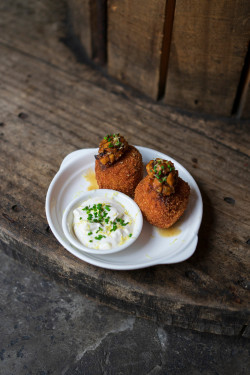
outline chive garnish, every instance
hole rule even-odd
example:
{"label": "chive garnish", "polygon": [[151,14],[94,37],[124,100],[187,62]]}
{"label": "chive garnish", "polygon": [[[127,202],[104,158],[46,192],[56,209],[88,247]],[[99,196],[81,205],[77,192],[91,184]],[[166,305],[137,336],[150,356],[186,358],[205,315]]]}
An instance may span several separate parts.
{"label": "chive garnish", "polygon": [[103,235],[99,235],[94,238],[97,240],[102,240],[100,239],[105,238],[107,237]]}

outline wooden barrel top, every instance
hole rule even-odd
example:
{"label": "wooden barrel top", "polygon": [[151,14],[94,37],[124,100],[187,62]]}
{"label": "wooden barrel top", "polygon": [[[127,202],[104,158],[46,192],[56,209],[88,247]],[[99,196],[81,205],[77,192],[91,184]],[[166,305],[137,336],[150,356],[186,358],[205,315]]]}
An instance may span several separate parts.
{"label": "wooden barrel top", "polygon": [[[199,117],[163,106],[160,102],[154,103],[115,81],[107,78],[104,73],[96,70],[86,64],[81,64],[64,43],[64,26],[58,2],[54,3],[54,14],[48,1],[37,17],[30,17],[35,11],[33,1],[28,1],[25,8],[6,7],[0,21],[0,78],[1,181],[0,243],[5,252],[60,281],[77,289],[83,293],[117,308],[178,326],[222,334],[249,336],[249,262],[250,228],[249,194],[250,178],[249,122],[232,119],[218,119],[211,117]],[[45,198],[48,187],[65,156],[76,149],[97,147],[101,137],[110,132],[120,132],[133,144],[159,150],[179,161],[194,177],[201,191],[204,207],[204,212],[197,249],[193,256],[185,262],[131,271],[114,271],[93,266],[74,257],[59,244],[49,229],[45,214]]]}

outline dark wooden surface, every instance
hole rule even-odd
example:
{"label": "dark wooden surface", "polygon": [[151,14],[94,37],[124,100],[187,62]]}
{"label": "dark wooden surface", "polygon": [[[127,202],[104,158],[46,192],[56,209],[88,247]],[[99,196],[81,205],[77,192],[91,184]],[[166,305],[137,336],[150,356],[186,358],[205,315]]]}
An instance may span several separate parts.
{"label": "dark wooden surface", "polygon": [[[68,44],[73,42],[75,47],[81,50],[81,54],[89,59],[92,59],[94,63],[102,65],[106,62],[106,0],[67,0],[66,14],[67,32],[66,40]],[[74,37],[75,41],[71,41]]]}
{"label": "dark wooden surface", "polygon": [[166,103],[183,108],[187,108],[208,113],[216,113],[221,115],[230,116],[232,111],[247,51],[250,35],[250,26],[249,19],[250,7],[248,1],[240,0],[235,1],[229,0],[218,1],[214,0],[207,0],[203,1],[195,0],[189,1],[177,0],[176,4],[170,54],[168,76],[165,97]]}
{"label": "dark wooden surface", "polygon": [[92,34],[91,15],[91,2],[87,0],[71,0],[67,1],[68,13],[67,19],[68,25],[68,33],[72,32],[82,46],[89,59],[93,58]]}
{"label": "dark wooden surface", "polygon": [[[0,242],[7,253],[56,279],[73,286],[82,292],[113,306],[140,315],[163,321],[167,324],[199,330],[232,335],[249,335],[249,257],[250,235],[249,189],[250,181],[249,123],[243,121],[198,117],[191,114],[174,111],[163,105],[154,103],[109,79],[86,65],[78,63],[76,58],[62,42],[65,34],[64,9],[59,0],[52,3],[48,0],[20,2],[16,0],[10,5],[7,1],[1,5],[0,34],[0,79],[1,189]],[[199,235],[199,242],[195,254],[188,260],[182,263],[128,272],[116,272],[95,267],[79,260],[66,251],[56,240],[48,228],[45,215],[44,206],[47,189],[63,158],[70,152],[81,148],[96,147],[103,134],[115,131],[123,133],[130,143],[148,147],[164,152],[176,159],[188,169],[199,185],[204,203],[204,215]]]}
{"label": "dark wooden surface", "polygon": [[122,82],[130,85],[151,98],[157,100],[163,97],[165,103],[179,108],[204,113],[211,113],[229,117],[234,114],[239,118],[249,118],[249,82],[250,68],[249,64],[250,54],[250,2],[246,0],[225,0],[221,1],[211,0],[157,0],[153,1],[139,0],[135,1],[101,0],[88,1],[84,0],[67,0],[69,11],[69,34],[74,33],[83,51],[91,60],[103,65],[106,60],[108,73]]}
{"label": "dark wooden surface", "polygon": [[[112,0],[108,2],[108,35],[107,39],[108,57],[108,70],[109,74],[130,85],[154,99],[157,99],[165,85],[166,73],[166,67],[169,53],[170,43],[170,38],[165,35],[164,30],[171,31],[172,27],[174,7],[173,1],[160,0],[152,2],[151,0],[140,0],[136,1],[130,0],[124,2],[117,0]],[[167,17],[167,23],[164,22]]]}
{"label": "dark wooden surface", "polygon": [[242,73],[242,80],[240,88],[241,90],[241,100],[239,106],[238,113],[238,117],[243,117],[241,118],[249,119],[250,117],[250,42],[249,40],[248,50],[245,61],[244,67]]}

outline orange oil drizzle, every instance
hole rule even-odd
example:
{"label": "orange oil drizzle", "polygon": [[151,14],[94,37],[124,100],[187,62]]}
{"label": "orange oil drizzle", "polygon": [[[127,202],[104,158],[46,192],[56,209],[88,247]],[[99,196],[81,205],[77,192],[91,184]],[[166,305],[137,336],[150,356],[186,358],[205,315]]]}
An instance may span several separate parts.
{"label": "orange oil drizzle", "polygon": [[171,227],[167,229],[165,229],[157,228],[158,233],[163,237],[171,237],[179,235],[181,233],[181,229],[177,226],[172,226],[174,227]]}
{"label": "orange oil drizzle", "polygon": [[85,175],[84,173],[84,177],[87,182],[89,182],[89,185],[87,189],[88,191],[92,190],[97,189],[99,188],[96,180],[95,173],[92,169],[89,169]]}

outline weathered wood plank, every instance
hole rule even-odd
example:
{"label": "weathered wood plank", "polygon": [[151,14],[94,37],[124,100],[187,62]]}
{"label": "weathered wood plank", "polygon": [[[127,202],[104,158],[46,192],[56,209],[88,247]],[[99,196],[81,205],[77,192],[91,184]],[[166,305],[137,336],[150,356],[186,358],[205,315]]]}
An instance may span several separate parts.
{"label": "weathered wood plank", "polygon": [[243,118],[250,119],[250,42],[249,40],[248,50],[245,61],[244,70],[243,69],[242,80],[243,80],[242,87],[240,105],[238,111],[238,116]]}
{"label": "weathered wood plank", "polygon": [[130,85],[154,99],[158,98],[160,92],[163,88],[162,85],[165,80],[167,60],[170,43],[167,33],[170,34],[172,27],[174,8],[174,1],[170,0],[145,1],[145,0],[123,2],[116,0],[110,0],[108,3],[108,70],[109,74]]}
{"label": "weathered wood plank", "polygon": [[250,117],[250,85],[249,83],[249,87],[246,93],[245,101],[241,117],[244,119],[249,119]]}
{"label": "weathered wood plank", "polygon": [[177,0],[176,5],[173,29],[165,98],[165,103],[183,108],[230,116],[235,98],[248,45],[250,34],[250,2],[244,0],[230,1],[226,0],[222,1],[208,0],[203,1],[193,0],[185,1]]}
{"label": "weathered wood plank", "polygon": [[248,115],[247,117],[247,111],[249,111],[250,103],[248,96],[249,96],[250,88],[250,40],[248,44],[248,49],[246,55],[244,63],[242,70],[240,79],[234,104],[232,112],[232,115],[236,117],[236,118],[249,117]]}
{"label": "weathered wood plank", "polygon": [[71,0],[67,1],[69,12],[68,16],[69,18],[69,27],[72,27],[72,32],[75,37],[79,40],[85,51],[87,55],[90,60],[93,56],[92,40],[91,21],[91,2],[88,0]]}
{"label": "weathered wood plank", "polygon": [[[68,7],[69,11],[68,15],[69,21],[69,37],[74,39],[75,36],[80,43],[78,48],[80,49],[82,45],[88,58],[99,64],[104,64],[106,60],[106,0],[67,0]],[[68,43],[75,43],[72,40]]]}
{"label": "weathered wood plank", "polygon": [[[75,287],[84,293],[116,307],[182,327],[187,327],[199,330],[232,335],[245,331],[249,316],[249,209],[249,140],[250,136],[245,123],[230,121],[225,123],[219,120],[199,118],[178,113],[160,105],[134,95],[132,91],[102,77],[100,73],[78,64],[58,41],[57,34],[52,34],[45,45],[43,35],[38,33],[35,20],[33,27],[37,48],[34,50],[34,42],[28,43],[27,29],[32,28],[24,13],[23,17],[17,18],[15,27],[19,30],[14,40],[14,24],[1,24],[0,45],[0,70],[1,146],[0,191],[1,195],[0,242],[6,252],[55,278]],[[101,135],[118,130],[125,135],[131,143],[153,148],[166,153],[178,160],[190,171],[200,186],[204,203],[204,216],[199,236],[199,244],[194,256],[186,262],[168,266],[160,266],[132,272],[117,272],[101,269],[80,261],[64,250],[48,229],[44,209],[44,201],[48,186],[64,157],[70,152],[80,148],[98,146]],[[12,8],[5,18],[14,20]],[[52,55],[57,51],[54,61]]]}
{"label": "weathered wood plank", "polygon": [[[20,8],[18,17],[16,16],[15,7],[6,7],[3,9],[5,16],[0,19],[1,46],[7,46],[30,56],[33,56],[44,63],[53,65],[55,69],[62,71],[71,71],[71,77],[69,95],[76,81],[87,80],[97,86],[103,87],[119,96],[127,110],[129,110],[129,106],[126,106],[127,102],[124,97],[132,101],[137,109],[136,114],[139,120],[143,122],[144,118],[141,114],[141,108],[148,109],[146,116],[151,116],[151,113],[158,113],[165,121],[170,123],[173,121],[178,123],[179,119],[179,113],[171,108],[171,112],[167,106],[166,106],[146,100],[135,94],[135,92],[127,87],[126,89],[117,83],[111,82],[104,77],[93,70],[89,70],[85,65],[77,63],[77,59],[64,44],[58,42],[66,33],[63,20],[65,16],[66,12],[61,1],[53,1],[53,8],[50,0],[44,0],[37,2],[30,0],[26,2],[26,8]],[[194,114],[182,113],[183,124],[182,125],[199,132],[228,146],[249,155],[249,126],[247,121],[240,121],[236,119],[224,119],[223,122],[215,118],[196,115]],[[36,13],[42,15],[46,14],[45,18],[39,17],[39,25],[29,22],[28,14]],[[14,56],[9,56],[11,63],[15,66],[16,62]],[[27,67],[27,81],[32,80]],[[42,38],[44,43],[37,43]],[[237,145],[235,142],[235,136],[238,140]],[[33,36],[31,40],[30,35]]]}
{"label": "weathered wood plank", "polygon": [[[53,264],[61,253],[68,258],[65,251],[58,245],[59,253],[55,254],[55,241],[50,242],[51,236],[39,248],[40,239],[34,241],[34,231],[43,238],[46,225],[42,201],[32,211],[32,202],[37,201],[40,193],[45,194],[47,186],[63,156],[74,149],[88,146],[95,146],[99,140],[99,132],[117,129],[121,131],[125,123],[130,119],[126,134],[131,140],[166,152],[165,145],[170,133],[173,142],[169,146],[169,151],[187,167],[192,157],[193,146],[199,158],[197,168],[192,169],[204,192],[204,198],[208,208],[204,225],[210,227],[211,232],[207,240],[207,227],[200,242],[203,248],[199,248],[196,255],[188,262],[177,266],[170,266],[166,280],[169,296],[182,295],[183,300],[195,298],[195,304],[204,305],[208,293],[214,295],[215,300],[210,301],[210,307],[235,306],[234,298],[244,301],[244,289],[232,284],[232,266],[234,270],[234,284],[246,273],[244,244],[248,230],[243,218],[247,216],[246,204],[249,200],[248,196],[238,198],[234,207],[224,201],[224,195],[231,193],[229,185],[239,197],[242,190],[246,192],[247,176],[243,171],[241,185],[234,183],[238,170],[237,165],[243,163],[245,156],[218,145],[216,141],[202,136],[174,122],[168,123],[160,116],[145,109],[140,109],[144,122],[137,118],[138,109],[126,98],[122,100],[113,93],[105,94],[105,90],[88,83],[75,83],[71,96],[71,106],[68,105],[68,97],[72,79],[71,75],[60,71],[55,75],[55,69],[35,59],[21,55],[20,63],[13,67],[11,58],[4,61],[0,68],[5,74],[2,81],[1,106],[8,119],[4,127],[3,158],[4,165],[11,169],[2,180],[3,197],[8,192],[2,203],[5,213],[14,223],[4,216],[2,220],[2,234],[11,244],[10,229],[14,239],[22,237],[24,242],[31,244],[24,251],[27,258],[31,257],[32,243],[41,253],[43,267],[47,266],[50,258]],[[143,281],[146,271],[139,271],[138,275],[126,273],[131,283],[142,296],[146,291]],[[221,173],[221,165],[229,151],[235,162],[231,170],[223,173],[222,180],[216,179],[217,173]],[[153,271],[146,270],[154,273],[155,282],[151,279],[150,288],[159,287],[158,279],[163,277],[165,267],[157,267],[158,275]],[[70,266],[71,274],[78,269],[79,273],[92,267],[75,260]],[[229,273],[217,272],[218,264],[222,264],[227,256]],[[162,133],[159,137],[150,125],[152,120],[161,125]],[[191,326],[181,315],[177,314],[174,318],[182,326]],[[216,227],[212,228],[209,224],[211,209],[216,217]],[[232,239],[231,228],[240,220],[241,226]],[[232,240],[231,257],[226,253],[229,236]],[[33,78],[28,81],[23,73],[28,66]],[[155,304],[163,313],[165,305],[156,300]],[[11,209],[16,204],[24,208],[19,213]],[[210,325],[199,320],[191,327]],[[12,51],[5,48],[4,55],[13,55]],[[18,117],[21,111],[27,114],[26,118]],[[126,279],[122,278],[118,283],[121,288]],[[232,292],[224,293],[228,287],[235,288]],[[199,282],[194,284],[191,276],[196,277]],[[108,271],[109,277],[113,274],[117,282],[116,274]],[[54,260],[49,255],[53,248]],[[182,142],[184,129],[186,142]],[[15,136],[17,127],[21,131]],[[128,297],[127,303],[131,306],[131,302]],[[16,62],[18,53],[14,52]],[[213,153],[217,153],[216,158],[212,157]],[[99,130],[93,133],[93,127]],[[109,118],[108,123],[102,120]],[[207,256],[202,255],[205,249]],[[200,281],[204,286],[200,289]],[[99,270],[103,276],[104,270]],[[213,324],[218,328],[218,322]],[[143,314],[150,314],[149,310]],[[98,108],[98,117],[95,109]],[[13,151],[18,149],[18,154]],[[34,169],[34,164],[39,167]],[[203,308],[199,307],[204,314]]]}

